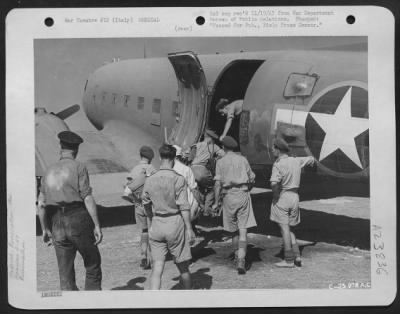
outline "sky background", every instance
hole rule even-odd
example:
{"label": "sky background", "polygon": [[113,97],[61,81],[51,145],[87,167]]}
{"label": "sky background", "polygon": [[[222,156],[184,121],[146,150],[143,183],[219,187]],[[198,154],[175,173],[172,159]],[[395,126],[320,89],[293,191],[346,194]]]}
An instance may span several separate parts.
{"label": "sky background", "polygon": [[[166,57],[168,53],[190,50],[198,54],[231,53],[242,51],[281,50],[295,50],[329,47],[333,45],[341,45],[366,42],[364,38],[346,37],[262,37],[186,38],[179,37],[175,38],[104,38],[82,39],[36,39],[34,43],[35,99],[35,107],[44,107],[49,112],[58,112],[74,104],[81,104],[85,82],[91,73],[114,58],[119,58],[120,60],[142,58]],[[72,130],[95,130],[86,117],[82,105],[81,110],[65,120]]]}

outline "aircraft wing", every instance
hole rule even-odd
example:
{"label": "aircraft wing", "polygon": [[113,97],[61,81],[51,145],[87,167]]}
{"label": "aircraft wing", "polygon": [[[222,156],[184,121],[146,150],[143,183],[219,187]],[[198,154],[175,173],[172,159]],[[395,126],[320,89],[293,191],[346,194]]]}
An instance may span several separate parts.
{"label": "aircraft wing", "polygon": [[77,133],[83,138],[84,142],[80,146],[77,158],[79,161],[84,162],[90,175],[96,174],[117,173],[125,172],[129,171],[123,163],[119,152],[106,135],[101,132],[95,131],[78,131]]}
{"label": "aircraft wing", "polygon": [[124,187],[129,170],[122,160],[119,151],[109,139],[105,133],[100,131],[79,131],[77,132],[85,141],[81,144],[77,158],[79,161],[84,162],[88,170],[90,177],[90,184],[93,189],[93,194],[97,204],[103,207],[114,207],[131,205],[132,204],[122,198]]}
{"label": "aircraft wing", "polygon": [[[142,145],[151,146],[156,154],[158,149],[162,142],[162,140],[153,134],[148,134],[140,128],[137,128],[122,121],[107,121],[102,131],[91,131],[77,132],[84,140],[80,147],[77,159],[86,164],[90,177],[90,181],[97,204],[106,207],[116,207],[129,205],[130,203],[122,198],[125,182],[129,172],[140,160],[139,150]],[[153,165],[158,168],[159,162],[158,157],[153,159]]]}

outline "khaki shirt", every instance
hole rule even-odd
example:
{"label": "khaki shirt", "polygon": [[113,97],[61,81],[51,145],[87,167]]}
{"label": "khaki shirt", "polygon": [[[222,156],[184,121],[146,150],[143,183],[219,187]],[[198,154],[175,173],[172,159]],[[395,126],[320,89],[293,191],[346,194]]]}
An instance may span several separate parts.
{"label": "khaki shirt", "polygon": [[283,155],[275,161],[273,165],[271,177],[271,184],[276,183],[281,183],[281,190],[286,190],[295,188],[299,188],[300,184],[301,170],[304,166],[313,164],[315,160],[314,157],[290,157],[287,155]]}
{"label": "khaki shirt", "polygon": [[142,204],[141,198],[142,194],[143,188],[146,178],[152,175],[156,172],[155,168],[150,164],[145,161],[141,160],[138,165],[133,168],[129,174],[128,178],[130,177],[132,181],[128,181],[127,187],[132,191],[133,201],[136,206],[141,206]]}
{"label": "khaki shirt", "polygon": [[[251,169],[250,165],[245,157],[239,154],[232,152],[227,152],[225,156],[218,160],[216,164],[216,174],[214,179],[221,182],[223,188],[228,188],[234,186],[246,185],[249,183],[253,183],[255,179],[255,175]],[[246,186],[243,187],[246,188]]]}
{"label": "khaki shirt", "polygon": [[45,205],[58,205],[63,206],[73,202],[83,202],[86,197],[92,193],[92,189],[90,186],[88,172],[86,166],[82,163],[69,156],[64,156],[55,164],[48,169],[42,179],[42,182],[40,190],[44,197]]}
{"label": "khaki shirt", "polygon": [[154,167],[146,162],[141,160],[138,165],[135,166],[130,172],[128,177],[132,178],[132,182],[128,183],[128,187],[133,191],[143,184],[142,182],[143,180],[144,182],[143,177],[148,177],[155,173],[156,171]]}
{"label": "khaki shirt", "polygon": [[148,204],[152,203],[153,214],[173,214],[185,210],[190,210],[190,205],[188,201],[187,189],[187,185],[184,177],[175,172],[173,169],[160,167],[160,170],[151,176],[147,178],[146,182],[145,182],[142,196],[143,204]]}
{"label": "khaki shirt", "polygon": [[220,157],[224,156],[224,152],[218,145],[214,144],[209,144],[205,141],[196,144],[196,154],[192,162],[192,165],[201,165],[206,166],[207,163],[211,156],[214,157]]}

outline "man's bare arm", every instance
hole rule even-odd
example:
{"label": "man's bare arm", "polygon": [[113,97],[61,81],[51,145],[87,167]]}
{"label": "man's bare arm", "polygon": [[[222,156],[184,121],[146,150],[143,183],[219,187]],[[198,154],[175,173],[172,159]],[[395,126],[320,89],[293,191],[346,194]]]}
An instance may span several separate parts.
{"label": "man's bare arm", "polygon": [[270,184],[272,185],[271,186],[273,198],[272,201],[274,205],[278,200],[280,195],[280,187],[279,183],[274,182]]}
{"label": "man's bare arm", "polygon": [[84,202],[89,214],[90,215],[95,226],[94,233],[96,241],[95,243],[96,245],[100,243],[101,242],[103,237],[100,224],[98,217],[97,205],[96,204],[94,197],[90,194],[85,197]]}
{"label": "man's bare arm", "polygon": [[185,227],[185,231],[189,239],[189,243],[192,244],[194,243],[195,239],[195,235],[192,228],[190,216],[190,210],[181,210],[181,214],[184,221]]}
{"label": "man's bare arm", "polygon": [[225,137],[229,130],[231,126],[233,118],[229,117],[228,119],[227,117],[227,120],[225,124],[224,130],[221,136],[220,135],[220,140],[221,140]]}
{"label": "man's bare arm", "polygon": [[42,230],[42,234],[43,242],[47,243],[48,242],[50,241],[51,235],[50,227],[48,224],[47,216],[46,213],[44,196],[42,192],[41,191],[38,197],[38,215]]}

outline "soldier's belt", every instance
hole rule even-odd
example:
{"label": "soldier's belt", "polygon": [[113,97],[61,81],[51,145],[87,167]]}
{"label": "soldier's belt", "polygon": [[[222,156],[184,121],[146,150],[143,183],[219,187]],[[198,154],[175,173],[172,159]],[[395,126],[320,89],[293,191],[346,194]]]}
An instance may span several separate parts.
{"label": "soldier's belt", "polygon": [[58,210],[63,212],[64,213],[80,210],[85,208],[85,206],[83,202],[74,202],[70,203],[66,203],[61,205],[47,205],[46,208],[47,210],[56,211]]}
{"label": "soldier's belt", "polygon": [[235,188],[241,189],[244,188],[248,189],[248,187],[249,183],[244,183],[242,184],[232,184],[227,186],[223,186],[222,189],[225,190],[229,190]]}
{"label": "soldier's belt", "polygon": [[180,215],[180,212],[175,212],[177,213],[155,213],[154,216],[161,217],[169,217],[173,216]]}

